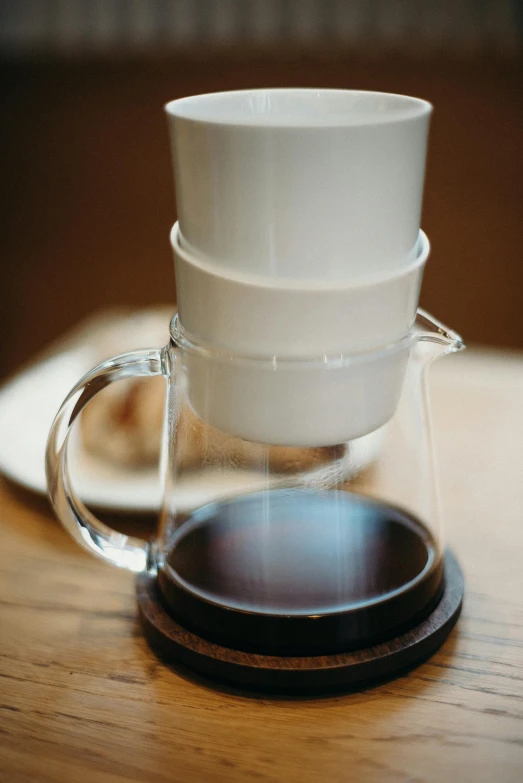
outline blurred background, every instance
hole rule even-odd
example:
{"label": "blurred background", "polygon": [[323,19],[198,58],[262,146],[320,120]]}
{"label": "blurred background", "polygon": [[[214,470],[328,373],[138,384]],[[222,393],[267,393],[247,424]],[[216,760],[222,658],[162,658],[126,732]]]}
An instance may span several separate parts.
{"label": "blurred background", "polygon": [[0,378],[9,374],[56,337],[96,310],[115,305],[138,307],[175,301],[174,277],[168,236],[176,216],[164,102],[189,94],[250,87],[305,86],[369,89],[404,93],[430,100],[434,106],[422,224],[433,245],[420,303],[465,336],[468,342],[523,349],[523,104],[522,77],[523,4],[522,0],[1,0],[0,7],[2,206],[2,269],[0,287]]}

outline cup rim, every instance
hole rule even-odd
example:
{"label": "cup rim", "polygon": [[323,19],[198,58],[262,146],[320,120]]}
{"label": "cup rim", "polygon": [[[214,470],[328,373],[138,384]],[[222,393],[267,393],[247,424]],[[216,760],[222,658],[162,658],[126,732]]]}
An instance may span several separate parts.
{"label": "cup rim", "polygon": [[[424,99],[395,93],[375,91],[322,88],[258,88],[207,93],[182,97],[168,102],[163,108],[170,117],[210,126],[235,127],[331,130],[335,128],[349,128],[385,125],[416,120],[431,113],[434,106]],[[302,99],[302,112],[291,111],[288,103]],[[314,111],[303,112],[303,99],[315,106]],[[327,111],[327,101],[338,104],[338,111]],[[222,109],[216,110],[220,103]]]}
{"label": "cup rim", "polygon": [[252,274],[243,273],[235,269],[224,268],[214,265],[211,258],[203,258],[194,255],[183,246],[181,240],[182,236],[178,220],[170,231],[170,240],[173,252],[187,263],[200,269],[204,274],[242,285],[282,291],[321,293],[338,290],[349,291],[380,285],[399,280],[411,274],[425,265],[430,253],[430,243],[424,231],[420,229],[418,235],[415,246],[417,250],[414,260],[395,269],[384,270],[360,276],[351,281],[326,281],[304,278],[293,278],[286,276],[269,278],[262,275],[253,278]]}

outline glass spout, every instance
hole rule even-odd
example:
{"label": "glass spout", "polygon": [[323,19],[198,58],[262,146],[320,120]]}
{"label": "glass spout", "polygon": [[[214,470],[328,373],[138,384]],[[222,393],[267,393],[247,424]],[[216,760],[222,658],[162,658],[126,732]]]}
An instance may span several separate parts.
{"label": "glass spout", "polygon": [[447,327],[424,310],[418,307],[416,319],[414,323],[412,334],[414,345],[430,343],[431,350],[427,358],[431,360],[438,358],[447,354],[463,350],[466,346],[463,340],[459,334],[453,330]]}

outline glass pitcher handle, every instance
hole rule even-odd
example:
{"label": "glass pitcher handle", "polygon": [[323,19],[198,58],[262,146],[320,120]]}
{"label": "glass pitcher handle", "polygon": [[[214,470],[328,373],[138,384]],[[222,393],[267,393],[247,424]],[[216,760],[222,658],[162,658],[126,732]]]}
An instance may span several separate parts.
{"label": "glass pitcher handle", "polygon": [[48,492],[56,514],[64,526],[77,542],[92,554],[113,565],[138,573],[150,568],[151,552],[149,543],[141,539],[127,536],[114,531],[95,517],[75,494],[70,480],[67,449],[69,436],[76,419],[88,402],[101,390],[116,381],[129,378],[161,375],[168,376],[166,348],[136,351],[120,355],[101,363],[86,374],[73,388],[63,403],[51,427],[46,450],[46,471]]}

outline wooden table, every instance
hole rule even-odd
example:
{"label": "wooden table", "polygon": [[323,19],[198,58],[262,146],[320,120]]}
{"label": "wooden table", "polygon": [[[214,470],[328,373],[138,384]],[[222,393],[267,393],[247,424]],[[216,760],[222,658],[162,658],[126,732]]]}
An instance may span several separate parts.
{"label": "wooden table", "polygon": [[523,781],[523,355],[471,352],[446,359],[434,369],[433,400],[449,541],[461,559],[467,582],[465,608],[457,628],[435,658],[407,676],[364,693],[312,700],[256,698],[218,689],[160,664],[144,643],[137,623],[132,575],[105,567],[77,547],[45,508],[4,484],[0,486],[0,780],[5,782],[84,783],[239,781],[412,781],[496,781]]}

